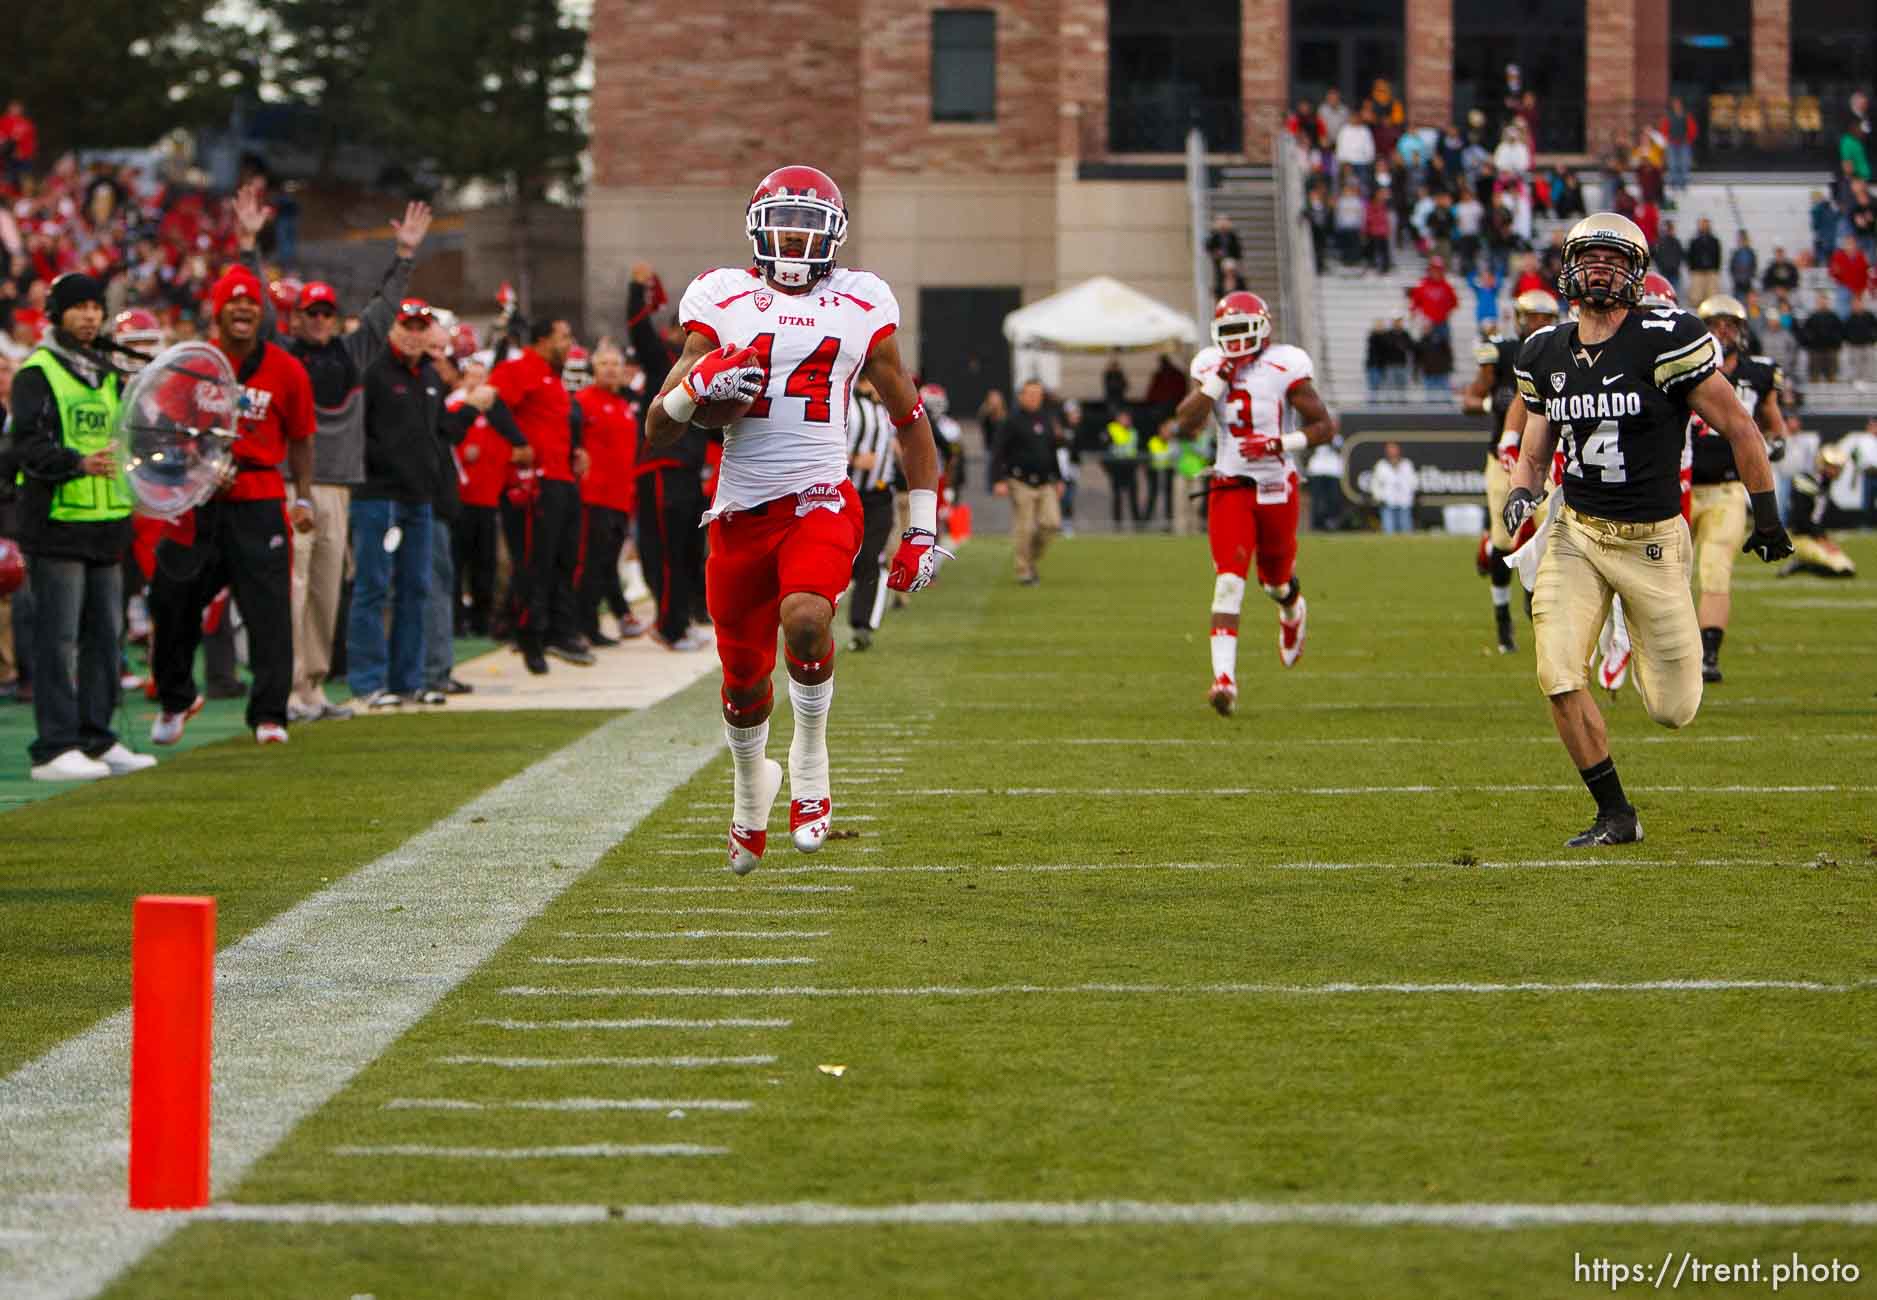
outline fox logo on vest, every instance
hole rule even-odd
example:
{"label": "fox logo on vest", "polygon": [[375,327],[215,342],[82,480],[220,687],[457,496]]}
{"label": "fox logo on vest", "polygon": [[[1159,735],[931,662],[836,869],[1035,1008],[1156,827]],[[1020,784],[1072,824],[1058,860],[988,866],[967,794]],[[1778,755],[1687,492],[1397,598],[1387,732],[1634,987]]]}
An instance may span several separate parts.
{"label": "fox logo on vest", "polygon": [[797,493],[796,515],[803,518],[815,509],[826,509],[835,513],[841,512],[845,505],[839,485],[829,484],[816,484]]}

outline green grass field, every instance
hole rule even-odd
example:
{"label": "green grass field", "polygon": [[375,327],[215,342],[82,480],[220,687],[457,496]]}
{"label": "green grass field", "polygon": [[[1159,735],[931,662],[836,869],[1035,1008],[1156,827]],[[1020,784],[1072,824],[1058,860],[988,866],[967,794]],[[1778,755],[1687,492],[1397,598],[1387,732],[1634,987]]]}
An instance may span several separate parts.
{"label": "green grass field", "polygon": [[[1641,846],[1582,854],[1562,848],[1593,808],[1551,731],[1530,658],[1492,653],[1490,608],[1464,538],[1306,537],[1299,564],[1312,620],[1303,663],[1279,669],[1269,607],[1248,602],[1238,717],[1222,721],[1205,706],[1210,570],[1201,539],[1073,539],[1050,553],[1039,589],[1016,588],[1000,540],[980,540],[863,655],[841,655],[832,727],[836,826],[856,833],[804,858],[776,833],[766,866],[740,883],[720,869],[729,761],[714,759],[423,1020],[252,1168],[231,1199],[239,1206],[425,1206],[412,1224],[207,1221],[184,1227],[111,1288],[120,1296],[1538,1296],[1586,1294],[1574,1258],[1844,1259],[1863,1279],[1804,1294],[1877,1294],[1877,1226],[1828,1224],[1389,1224],[1385,1207],[1708,1203],[1779,1207],[1877,1201],[1877,688],[1869,580],[1827,586],[1742,563],[1725,668],[1693,727],[1673,735],[1650,725],[1632,689],[1608,706],[1613,751],[1649,837]],[[123,984],[127,897],[178,883],[145,860],[199,863],[188,884],[242,897],[261,865],[228,847],[231,815],[277,820],[289,852],[250,906],[254,920],[337,877],[583,729],[566,715],[461,716],[318,729],[279,794],[236,814],[268,755],[212,745],[138,782],[102,785],[5,816],[9,928],[34,942],[0,946],[0,990],[37,989],[0,1009],[0,1060],[10,1068],[105,1011]],[[449,1226],[450,1207],[613,1207],[594,1222]],[[300,834],[376,770],[399,785],[330,845]],[[995,1206],[1155,1206],[1165,1222],[1013,1222]],[[1177,1222],[1179,1206],[1327,1206],[1326,1222]],[[799,1207],[755,1227],[646,1222],[655,1206]],[[845,1222],[811,1208],[953,1204],[950,1221]],[[113,828],[112,871],[85,874],[71,818]],[[663,705],[707,716],[710,681]],[[783,707],[770,746],[782,758],[790,727]]]}

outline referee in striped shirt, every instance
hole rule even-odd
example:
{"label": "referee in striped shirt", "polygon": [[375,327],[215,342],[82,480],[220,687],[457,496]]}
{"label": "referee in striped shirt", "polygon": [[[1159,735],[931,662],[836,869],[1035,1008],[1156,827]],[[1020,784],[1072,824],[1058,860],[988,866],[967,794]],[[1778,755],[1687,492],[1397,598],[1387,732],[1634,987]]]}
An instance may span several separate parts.
{"label": "referee in striped shirt", "polygon": [[890,415],[870,382],[863,379],[856,385],[848,423],[849,474],[863,506],[864,536],[853,565],[850,616],[852,636],[848,649],[858,652],[869,648],[883,616],[887,590],[882,578],[886,546],[895,521],[894,487],[896,463],[896,434]]}

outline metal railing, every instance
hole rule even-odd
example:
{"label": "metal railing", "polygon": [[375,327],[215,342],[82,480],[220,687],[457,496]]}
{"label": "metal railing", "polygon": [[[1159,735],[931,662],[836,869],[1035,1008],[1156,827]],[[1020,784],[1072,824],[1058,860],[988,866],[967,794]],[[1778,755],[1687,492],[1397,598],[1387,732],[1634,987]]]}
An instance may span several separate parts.
{"label": "metal railing", "polygon": [[1279,334],[1285,334],[1319,359],[1328,357],[1328,340],[1323,330],[1312,240],[1307,224],[1301,219],[1305,200],[1305,168],[1297,150],[1286,134],[1279,132],[1274,141],[1276,188],[1274,222],[1279,272]]}

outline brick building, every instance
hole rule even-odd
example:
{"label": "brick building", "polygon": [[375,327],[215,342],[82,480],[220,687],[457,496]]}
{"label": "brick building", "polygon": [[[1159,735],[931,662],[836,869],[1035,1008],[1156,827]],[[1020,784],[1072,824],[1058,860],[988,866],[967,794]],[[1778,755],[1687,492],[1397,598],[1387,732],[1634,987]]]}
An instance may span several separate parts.
{"label": "brick building", "polygon": [[1503,105],[1505,64],[1516,62],[1541,104],[1540,148],[1569,154],[1600,148],[1681,93],[1699,113],[1714,91],[1778,98],[1806,85],[1829,98],[1871,73],[1877,50],[1870,0],[1283,0],[977,0],[968,8],[906,0],[767,0],[761,5],[595,0],[592,21],[592,180],[586,212],[587,304],[597,319],[617,319],[629,262],[649,259],[675,288],[702,268],[746,257],[742,211],[755,180],[780,162],[807,161],[833,174],[849,201],[853,232],[843,259],[887,276],[903,299],[907,357],[939,375],[982,366],[998,380],[1002,312],[1094,273],[1113,274],[1176,307],[1191,308],[1188,211],[1176,160],[1188,123],[1199,122],[1216,157],[1264,162],[1291,101],[1335,85],[1357,99],[1377,76],[1391,79],[1417,125]]}

